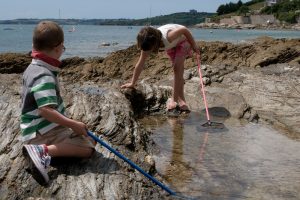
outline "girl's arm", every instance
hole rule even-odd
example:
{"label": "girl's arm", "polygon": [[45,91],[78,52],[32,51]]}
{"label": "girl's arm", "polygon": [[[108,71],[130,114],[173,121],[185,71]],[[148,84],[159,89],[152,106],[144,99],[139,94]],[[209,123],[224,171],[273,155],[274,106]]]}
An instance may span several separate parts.
{"label": "girl's arm", "polygon": [[181,28],[177,28],[172,30],[168,32],[167,38],[169,42],[171,42],[182,35],[184,35],[194,51],[198,54],[200,53],[196,43],[190,31],[185,27],[179,27]]}
{"label": "girl's arm", "polygon": [[135,66],[131,82],[129,83],[127,83],[121,86],[121,88],[131,88],[129,87],[133,88],[135,85],[142,71],[146,60],[150,53],[151,52],[145,51],[141,51],[141,53],[138,61]]}

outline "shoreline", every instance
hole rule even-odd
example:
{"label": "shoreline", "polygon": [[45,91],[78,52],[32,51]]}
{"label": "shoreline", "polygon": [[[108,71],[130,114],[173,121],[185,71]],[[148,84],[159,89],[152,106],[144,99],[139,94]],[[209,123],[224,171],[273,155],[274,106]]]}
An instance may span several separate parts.
{"label": "shoreline", "polygon": [[300,24],[286,25],[267,25],[261,24],[263,25],[242,24],[231,24],[233,25],[228,24],[210,23],[201,23],[193,26],[191,26],[195,28],[208,29],[219,29],[230,30],[234,29],[249,30],[272,30],[277,31],[275,30],[281,31],[279,30],[292,31],[300,31]]}
{"label": "shoreline", "polygon": [[[300,40],[300,36],[296,38],[292,37],[279,37],[281,38],[267,36],[261,35],[263,36],[256,36],[252,38],[243,39],[235,41],[231,41],[211,40],[196,40],[197,43],[216,43],[220,44],[224,43],[233,45],[250,44],[251,44],[256,41],[261,40],[283,40],[287,41],[294,40]],[[135,44],[131,44],[127,46],[122,48],[109,50],[105,53],[94,53],[87,55],[89,54],[81,54],[79,55],[73,52],[68,52],[68,54],[61,57],[61,60],[77,57],[87,59],[100,58],[102,59],[107,57],[117,52],[121,51],[125,51],[130,48],[135,47]],[[11,54],[17,54],[30,55],[31,50],[26,50],[22,51],[9,51],[3,52],[5,51],[0,51],[0,55]],[[104,48],[108,48],[111,46],[102,46],[101,48],[106,49]],[[214,34],[216,32],[211,31],[210,34]],[[220,30],[218,29],[210,29],[213,30]],[[229,30],[236,30],[234,29],[226,29]],[[239,30],[245,30],[243,29],[236,29]]]}
{"label": "shoreline", "polygon": [[[285,30],[300,31],[300,23],[296,24],[291,24],[277,25],[271,24],[273,25],[259,24],[261,25],[243,24],[230,24],[210,23],[198,23],[200,24],[190,25],[185,26],[189,28],[210,29],[223,29],[225,30],[230,29],[261,30]],[[110,26],[115,27],[113,26],[133,27],[142,27],[147,25],[121,25],[123,24],[117,25],[113,25],[109,24],[105,25],[101,24],[102,25],[92,24],[64,24],[61,26],[70,26],[70,27],[75,25],[78,26]],[[34,25],[37,25],[34,23],[15,24],[13,23],[0,23],[0,26],[8,26],[2,29],[6,31],[10,31],[15,30],[8,27],[11,26]],[[154,24],[150,26],[162,26],[160,25],[156,25]]]}

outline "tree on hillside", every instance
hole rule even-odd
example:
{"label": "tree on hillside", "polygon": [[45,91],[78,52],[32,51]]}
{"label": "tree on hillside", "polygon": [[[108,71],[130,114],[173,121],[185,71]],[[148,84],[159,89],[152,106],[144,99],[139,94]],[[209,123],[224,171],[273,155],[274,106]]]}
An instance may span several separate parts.
{"label": "tree on hillside", "polygon": [[248,6],[243,5],[243,6],[240,7],[237,13],[239,14],[237,15],[241,15],[246,16],[247,12],[248,14],[250,10]]}
{"label": "tree on hillside", "polygon": [[240,8],[242,5],[243,7],[243,4],[241,0],[239,0],[237,3],[237,7]]}
{"label": "tree on hillside", "polygon": [[225,5],[220,5],[217,10],[217,14],[220,15],[226,14],[225,13]]}
{"label": "tree on hillside", "polygon": [[220,15],[226,14],[238,11],[241,6],[243,6],[243,4],[241,0],[239,0],[237,3],[233,3],[231,2],[227,4],[223,5],[223,4],[219,6],[217,10],[217,14]]}

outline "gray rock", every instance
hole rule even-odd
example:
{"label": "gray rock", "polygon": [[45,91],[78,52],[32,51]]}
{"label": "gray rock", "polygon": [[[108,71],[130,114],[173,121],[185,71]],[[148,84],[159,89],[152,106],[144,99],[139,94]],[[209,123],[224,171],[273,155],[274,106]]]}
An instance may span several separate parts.
{"label": "gray rock", "polygon": [[[88,128],[127,157],[137,163],[147,172],[155,172],[155,167],[151,160],[151,155],[148,151],[152,144],[148,137],[148,133],[139,123],[137,118],[148,113],[165,111],[165,101],[172,95],[172,69],[165,67],[171,64],[164,61],[169,58],[164,56],[156,62],[153,58],[144,72],[144,80],[140,81],[136,89],[119,90],[120,82],[131,77],[138,50],[133,46],[124,51],[114,53],[103,60],[95,60],[90,64],[81,59],[70,59],[62,71],[61,83],[63,96],[65,100],[67,111],[72,118],[80,120],[86,123]],[[281,46],[282,42],[278,40],[272,42],[267,40],[262,44],[234,46],[230,45],[218,45],[207,44],[205,53],[202,57],[202,61],[208,63],[206,70],[202,69],[205,82],[205,92],[210,112],[225,118],[229,116],[235,119],[243,118],[256,123],[267,123],[295,138],[300,138],[300,90],[299,46],[295,40]],[[21,75],[12,73],[21,73],[31,59],[27,58],[19,60],[14,66],[14,62],[2,62],[2,69],[0,77],[0,199],[112,199],[169,199],[162,190],[104,148],[99,145],[96,146],[97,153],[90,159],[72,162],[66,161],[52,167],[49,173],[52,183],[47,187],[40,186],[26,170],[26,166],[21,152],[22,144],[18,139],[19,135],[20,95]],[[191,111],[202,112],[204,108],[199,76],[195,63],[190,61],[185,76],[185,96]],[[154,75],[155,83],[150,79],[150,75]],[[158,174],[154,174],[157,179],[163,180]],[[72,63],[79,65],[74,67]],[[215,53],[219,51],[222,55]]]}
{"label": "gray rock", "polygon": [[[40,198],[45,199],[53,198],[58,199],[125,199],[129,198],[136,199],[146,198],[157,199],[163,198],[163,192],[149,180],[137,171],[132,170],[130,166],[99,145],[96,146],[97,153],[95,153],[91,159],[83,161],[64,161],[50,168],[49,174],[51,181],[48,187],[40,186],[25,169],[26,165],[21,152],[22,142],[18,140],[20,133],[19,125],[20,103],[20,97],[15,95],[15,89],[20,88],[21,76],[16,74],[6,75],[0,74],[0,91],[1,95],[0,104],[0,136],[1,140],[0,147],[0,186],[0,199]],[[143,130],[139,128],[134,116],[130,101],[126,97],[118,88],[109,88],[90,83],[85,83],[79,86],[76,84],[67,84],[62,82],[62,94],[67,104],[67,111],[72,118],[85,122],[91,131],[98,135],[102,135],[104,141],[115,148],[130,159],[135,160],[145,171],[149,171],[151,165],[144,162],[144,157],[149,154],[143,150],[147,136]],[[18,80],[12,88],[8,83],[12,80]],[[157,93],[152,96],[159,97]],[[16,191],[12,187],[18,188]]]}

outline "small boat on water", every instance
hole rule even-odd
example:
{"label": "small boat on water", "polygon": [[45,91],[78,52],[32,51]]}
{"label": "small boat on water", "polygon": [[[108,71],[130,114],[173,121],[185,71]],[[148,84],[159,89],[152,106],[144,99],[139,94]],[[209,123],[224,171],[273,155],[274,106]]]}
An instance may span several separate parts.
{"label": "small boat on water", "polygon": [[72,26],[72,29],[68,30],[68,32],[75,32],[75,26]]}
{"label": "small boat on water", "polygon": [[111,44],[107,42],[102,42],[100,46],[107,47],[107,46],[111,46]]}
{"label": "small boat on water", "polygon": [[14,28],[6,27],[8,28],[3,28],[3,30],[16,30]]}

